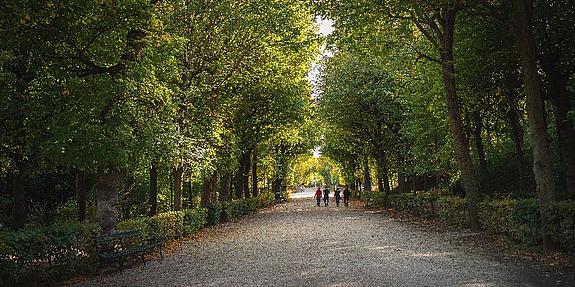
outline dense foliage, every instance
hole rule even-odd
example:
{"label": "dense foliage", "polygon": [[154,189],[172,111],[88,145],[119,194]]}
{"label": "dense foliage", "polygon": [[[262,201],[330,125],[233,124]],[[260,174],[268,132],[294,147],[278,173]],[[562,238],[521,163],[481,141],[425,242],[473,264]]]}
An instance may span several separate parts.
{"label": "dense foliage", "polygon": [[[11,214],[3,214],[3,224],[18,228],[33,220],[34,210],[40,209],[49,218],[53,210],[76,195],[79,220],[84,220],[91,205],[98,207],[92,217],[108,233],[114,228],[116,220],[171,210],[179,210],[199,204],[207,208],[216,203],[223,204],[232,199],[250,198],[276,181],[279,191],[284,190],[291,161],[299,154],[308,152],[314,145],[308,139],[312,114],[309,83],[305,77],[318,52],[318,39],[311,8],[299,2],[262,0],[193,2],[185,1],[89,1],[69,4],[49,1],[7,1],[2,3],[0,45],[1,124],[2,128],[0,163],[2,183],[2,201],[10,203]],[[45,198],[32,191],[48,182],[36,180],[46,175],[58,183],[38,189],[53,196]]]}
{"label": "dense foliage", "polygon": [[[479,202],[483,197],[504,196],[512,198],[537,198],[536,211],[541,213],[564,200],[575,199],[573,143],[575,132],[571,115],[575,112],[572,61],[567,58],[574,50],[572,33],[567,31],[573,27],[572,3],[568,1],[404,1],[387,0],[336,1],[316,1],[318,9],[324,16],[333,19],[335,32],[328,38],[333,56],[324,60],[323,90],[318,99],[326,139],[322,146],[323,153],[339,163],[347,184],[356,189],[372,190],[372,178],[378,179],[377,190],[381,191],[384,204],[390,204],[389,194],[431,189],[465,197],[466,210],[456,220],[464,222],[473,230],[481,230],[485,217]],[[552,249],[555,242],[550,217],[537,217],[539,230],[535,235],[545,248]],[[439,203],[451,209],[459,206],[458,200]],[[414,202],[425,217],[429,215],[421,202]],[[401,209],[405,204],[396,201],[391,204]]]}
{"label": "dense foliage", "polygon": [[[320,49],[312,8],[306,3],[282,0],[214,1],[100,0],[74,1],[29,1],[9,0],[0,3],[0,183],[0,230],[2,237],[1,263],[17,267],[16,278],[29,267],[51,265],[51,251],[61,240],[62,250],[85,250],[84,239],[93,238],[83,228],[106,234],[123,229],[138,229],[171,240],[190,233],[205,225],[238,218],[270,202],[272,187],[278,194],[286,191],[293,161],[313,148],[311,84],[307,81],[307,74]],[[26,241],[38,248],[36,253],[26,253]],[[50,231],[61,227],[67,231],[61,234]],[[17,238],[30,238],[19,245]],[[83,256],[93,258],[87,250]]]}
{"label": "dense foliage", "polygon": [[[337,0],[295,1],[286,0],[204,1],[164,0],[101,0],[65,1],[7,0],[0,2],[0,203],[1,265],[13,279],[52,265],[85,268],[84,260],[92,258],[87,241],[98,233],[108,234],[119,229],[137,229],[169,240],[189,234],[206,225],[234,219],[267,204],[294,184],[348,185],[356,194],[376,189],[383,204],[428,217],[438,217],[445,223],[506,234],[519,241],[572,250],[573,202],[575,195],[574,1],[513,0],[509,1]],[[319,59],[320,46],[331,55],[322,57],[318,90],[314,95],[308,76],[313,62]],[[317,34],[316,16],[333,19],[335,31],[325,41]],[[410,195],[409,191],[434,190],[431,194]],[[312,150],[320,148],[321,158],[309,156]]]}

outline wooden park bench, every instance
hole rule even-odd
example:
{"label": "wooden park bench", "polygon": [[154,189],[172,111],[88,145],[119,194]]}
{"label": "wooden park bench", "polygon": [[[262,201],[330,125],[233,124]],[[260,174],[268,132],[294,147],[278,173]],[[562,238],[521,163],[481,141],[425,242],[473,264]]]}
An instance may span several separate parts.
{"label": "wooden park bench", "polygon": [[97,275],[100,268],[118,263],[118,267],[122,273],[124,265],[127,259],[134,257],[140,257],[145,267],[145,255],[152,252],[158,247],[160,255],[163,260],[162,248],[163,242],[153,237],[145,238],[141,232],[137,230],[129,230],[127,231],[117,232],[110,235],[104,235],[96,237],[96,244],[99,263],[95,272]]}

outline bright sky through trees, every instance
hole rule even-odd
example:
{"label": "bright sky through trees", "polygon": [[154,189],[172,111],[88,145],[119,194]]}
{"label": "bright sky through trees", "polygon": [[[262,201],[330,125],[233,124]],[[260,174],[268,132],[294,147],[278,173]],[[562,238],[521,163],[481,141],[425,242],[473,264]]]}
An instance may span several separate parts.
{"label": "bright sky through trees", "polygon": [[319,31],[321,35],[326,36],[332,33],[334,29],[333,26],[333,20],[327,19],[323,19],[323,18],[318,16],[317,18],[316,16],[316,23],[317,23],[319,27]]}
{"label": "bright sky through trees", "polygon": [[[316,98],[319,93],[319,87],[317,81],[320,75],[320,63],[314,63],[308,77],[314,88],[313,92],[312,97]],[[331,34],[334,30],[333,25],[333,21],[329,19],[324,19],[318,16],[316,19],[316,23],[319,28],[319,33],[323,36],[327,36]],[[319,59],[332,56],[331,52],[325,50],[325,47],[322,47],[321,52]],[[313,151],[313,156],[317,158],[321,156],[321,152],[318,146]]]}

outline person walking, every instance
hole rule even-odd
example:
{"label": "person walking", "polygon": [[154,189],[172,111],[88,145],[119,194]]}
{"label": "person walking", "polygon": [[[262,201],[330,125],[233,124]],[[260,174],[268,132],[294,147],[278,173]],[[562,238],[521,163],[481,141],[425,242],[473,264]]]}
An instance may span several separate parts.
{"label": "person walking", "polygon": [[347,186],[346,187],[343,193],[344,201],[344,206],[349,206],[349,201],[351,196],[351,192]]}
{"label": "person walking", "polygon": [[341,190],[338,188],[337,187],[334,193],[335,198],[336,202],[336,206],[339,207],[341,196]]}
{"label": "person walking", "polygon": [[329,197],[330,191],[327,187],[323,190],[323,195],[324,205],[326,208],[329,204]]}
{"label": "person walking", "polygon": [[320,205],[320,204],[322,196],[322,192],[320,187],[318,187],[315,193],[314,198],[316,198],[318,208]]}

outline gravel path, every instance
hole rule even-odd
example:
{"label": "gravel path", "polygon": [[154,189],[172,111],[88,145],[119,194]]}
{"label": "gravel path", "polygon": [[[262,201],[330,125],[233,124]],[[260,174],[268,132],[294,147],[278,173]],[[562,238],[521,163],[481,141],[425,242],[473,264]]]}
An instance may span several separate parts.
{"label": "gravel path", "polygon": [[117,272],[99,276],[75,286],[313,286],[575,286],[573,274],[560,274],[555,270],[544,270],[518,259],[510,259],[478,247],[455,243],[463,237],[462,233],[439,233],[422,230],[415,226],[390,218],[386,215],[356,207],[315,207],[312,199],[299,199],[232,223],[228,223],[204,230],[197,238],[187,241],[174,252],[165,256],[164,260],[155,260],[145,265],[133,264],[122,274]]}

